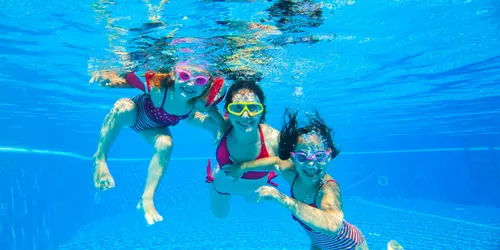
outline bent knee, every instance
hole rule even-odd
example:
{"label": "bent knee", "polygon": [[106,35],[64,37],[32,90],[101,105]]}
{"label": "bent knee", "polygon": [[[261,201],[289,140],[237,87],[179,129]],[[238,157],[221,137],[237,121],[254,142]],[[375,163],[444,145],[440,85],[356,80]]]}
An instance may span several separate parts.
{"label": "bent knee", "polygon": [[135,113],[136,107],[136,106],[132,99],[128,98],[122,98],[115,102],[113,109],[114,112],[120,115]]}
{"label": "bent knee", "polygon": [[225,205],[219,204],[213,204],[212,202],[211,206],[211,210],[214,217],[218,219],[222,219],[226,218],[229,213],[229,204],[223,204]]}
{"label": "bent knee", "polygon": [[220,219],[225,219],[227,216],[229,211],[223,211],[225,212],[217,211],[212,210],[212,213],[215,218]]}
{"label": "bent knee", "polygon": [[171,137],[166,135],[160,135],[156,137],[154,148],[155,146],[156,151],[161,152],[169,152],[171,151],[173,146],[173,142]]}

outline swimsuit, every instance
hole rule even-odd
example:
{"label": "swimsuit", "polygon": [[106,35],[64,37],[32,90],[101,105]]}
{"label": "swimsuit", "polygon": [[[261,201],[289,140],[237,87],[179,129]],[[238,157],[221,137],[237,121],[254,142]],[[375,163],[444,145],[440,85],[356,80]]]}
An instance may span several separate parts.
{"label": "swimsuit", "polygon": [[168,91],[168,86],[165,90],[161,106],[157,108],[154,105],[151,99],[150,94],[151,87],[148,80],[145,84],[139,80],[135,74],[130,74],[127,76],[127,80],[132,86],[146,92],[137,96],[132,99],[136,106],[137,110],[137,114],[136,123],[131,127],[134,131],[139,132],[143,131],[145,129],[161,128],[165,127],[174,126],[178,124],[181,120],[185,119],[190,116],[191,110],[188,114],[180,116],[170,114],[164,110],[164,106],[166,98]]}
{"label": "swimsuit", "polygon": [[[216,158],[218,162],[220,168],[223,169],[223,166],[227,164],[234,164],[230,159],[230,155],[229,150],[227,146],[227,136],[232,128],[229,131],[228,130],[219,144],[216,151]],[[267,183],[274,186],[279,186],[271,180],[278,176],[272,171],[248,171],[241,176],[242,179],[256,180],[267,176]],[[259,159],[269,157],[269,154],[266,147],[265,142],[264,135],[259,125],[259,131],[261,143],[261,147],[260,152],[256,159]],[[206,183],[213,183],[214,180],[211,174],[210,163],[207,167]],[[225,195],[231,195],[228,193],[223,193],[216,190],[214,185],[214,189],[220,194]]]}
{"label": "swimsuit", "polygon": [[136,122],[131,128],[137,132],[140,132],[145,129],[159,128],[173,126],[177,125],[181,120],[185,119],[189,116],[191,112],[185,115],[180,116],[172,115],[166,112],[163,108],[168,90],[166,89],[161,106],[157,109],[154,105],[149,94],[145,93],[137,96],[132,99],[136,106],[137,110],[137,117]]}
{"label": "swimsuit", "polygon": [[[321,232],[316,231],[305,224],[292,214],[292,218],[300,224],[305,230],[307,234],[310,238],[313,244],[325,250],[354,249],[365,241],[364,237],[360,230],[355,226],[344,220],[343,219],[340,231],[334,236],[327,235]],[[322,185],[321,185],[316,192],[313,203],[307,205],[317,208],[316,203],[316,198],[319,190],[321,189]],[[294,184],[299,174],[297,174],[292,184],[291,189],[291,197],[294,198],[293,189]],[[329,180],[326,182],[337,182],[334,180]]]}

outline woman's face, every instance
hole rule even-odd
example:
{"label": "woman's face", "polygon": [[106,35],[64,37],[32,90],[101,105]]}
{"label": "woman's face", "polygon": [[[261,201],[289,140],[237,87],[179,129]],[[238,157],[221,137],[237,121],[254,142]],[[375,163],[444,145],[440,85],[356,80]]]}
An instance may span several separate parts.
{"label": "woman's face", "polygon": [[235,129],[241,130],[246,132],[250,132],[257,128],[259,124],[264,111],[264,107],[256,94],[250,90],[246,89],[240,89],[232,98],[231,103],[227,107],[228,118]]}
{"label": "woman's face", "polygon": [[184,65],[179,65],[175,67],[175,82],[174,86],[176,91],[178,91],[185,97],[189,99],[197,97],[201,95],[206,89],[210,84],[210,76],[209,72],[203,69],[192,66]]}
{"label": "woman's face", "polygon": [[330,159],[331,149],[327,147],[325,142],[321,135],[315,131],[314,131],[299,136],[297,144],[294,149],[291,159],[296,167],[297,171],[303,180],[315,181],[321,179],[326,172]]}

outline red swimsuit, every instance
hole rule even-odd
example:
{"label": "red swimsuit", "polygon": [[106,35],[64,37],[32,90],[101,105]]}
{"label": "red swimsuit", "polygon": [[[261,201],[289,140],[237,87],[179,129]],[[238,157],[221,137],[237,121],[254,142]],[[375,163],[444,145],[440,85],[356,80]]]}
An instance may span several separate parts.
{"label": "red swimsuit", "polygon": [[[224,165],[229,164],[234,164],[230,159],[230,154],[227,145],[227,136],[231,129],[224,135],[224,136],[219,145],[216,151],[216,158],[221,169]],[[243,174],[242,179],[249,179],[253,180],[260,179],[268,175],[267,181],[270,185],[277,186],[277,184],[271,181],[278,175],[271,171],[250,171]],[[259,125],[259,131],[261,143],[261,149],[259,155],[255,158],[258,159],[269,157],[269,155],[265,143],[264,135]],[[209,183],[213,183],[213,178],[211,172],[210,160],[207,167],[207,171],[206,182]],[[230,195],[227,193],[222,193],[216,190],[219,194]]]}

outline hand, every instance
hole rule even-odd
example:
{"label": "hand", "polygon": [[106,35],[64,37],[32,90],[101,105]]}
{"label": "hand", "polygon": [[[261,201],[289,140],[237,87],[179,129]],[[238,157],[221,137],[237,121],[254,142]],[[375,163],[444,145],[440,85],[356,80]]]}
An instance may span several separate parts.
{"label": "hand", "polygon": [[[236,163],[232,164],[229,164],[222,167],[221,170],[228,176],[234,177],[233,183],[239,180],[243,175],[246,171],[245,165],[240,163]],[[231,157],[230,158],[232,162],[235,162]]]}
{"label": "hand", "polygon": [[113,86],[122,85],[126,83],[126,79],[123,78],[119,76],[116,72],[108,70],[101,70],[103,71],[94,72],[93,71],[92,76],[89,82],[91,84],[95,82],[99,85],[108,86]]}
{"label": "hand", "polygon": [[267,186],[262,186],[255,191],[257,194],[257,202],[259,202],[262,200],[271,200],[276,199],[279,197],[280,193],[275,187]]}
{"label": "hand", "polygon": [[137,209],[142,209],[144,213],[144,216],[148,224],[148,225],[152,225],[156,222],[158,222],[163,221],[163,217],[158,213],[154,206],[152,199],[141,199],[137,206]]}
{"label": "hand", "polygon": [[93,176],[94,184],[96,188],[104,191],[115,187],[115,184],[113,179],[108,169],[106,161],[102,160],[94,160],[94,172]]}

